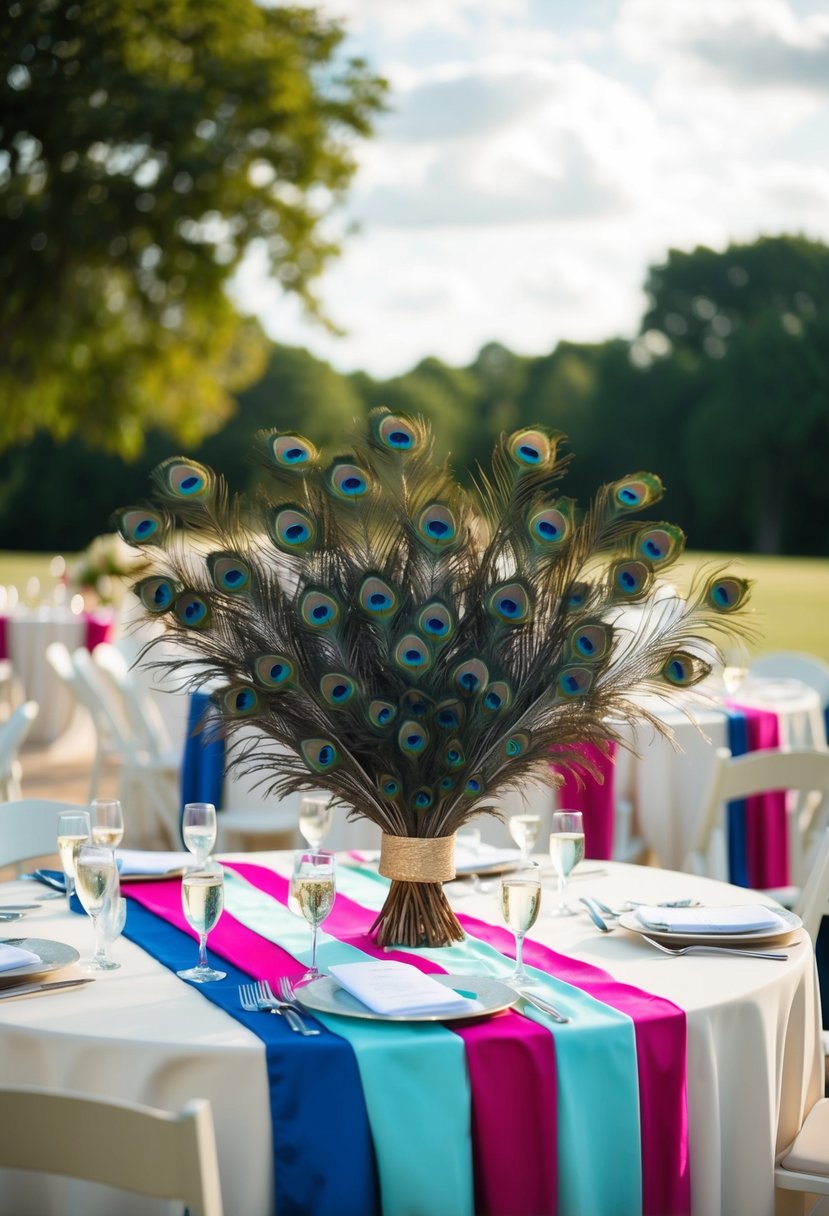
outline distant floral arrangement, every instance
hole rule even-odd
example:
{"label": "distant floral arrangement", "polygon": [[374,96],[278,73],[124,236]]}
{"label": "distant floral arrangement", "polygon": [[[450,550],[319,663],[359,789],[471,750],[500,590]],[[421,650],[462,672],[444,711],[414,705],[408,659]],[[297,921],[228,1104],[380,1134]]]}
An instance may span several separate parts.
{"label": "distant floral arrangement", "polygon": [[89,606],[113,604],[119,602],[128,582],[142,574],[148,563],[144,554],[128,544],[117,533],[107,533],[96,537],[85,550],[67,565],[65,578],[68,589],[83,594]]}

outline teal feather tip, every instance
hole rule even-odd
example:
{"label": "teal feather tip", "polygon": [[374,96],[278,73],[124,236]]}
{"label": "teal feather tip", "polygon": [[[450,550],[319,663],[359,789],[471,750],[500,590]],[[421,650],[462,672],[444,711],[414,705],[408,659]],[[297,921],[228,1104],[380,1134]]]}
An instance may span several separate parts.
{"label": "teal feather tip", "polygon": [[514,626],[526,625],[532,620],[533,607],[529,589],[521,582],[513,581],[497,585],[491,590],[486,599],[486,607],[490,616],[501,623]]}
{"label": "teal feather tip", "polygon": [[245,684],[236,684],[227,688],[219,690],[214,695],[214,703],[227,715],[232,718],[243,718],[250,717],[258,713],[261,707],[261,699],[255,688]]}
{"label": "teal feather tip", "polygon": [[164,461],[153,471],[152,476],[161,493],[170,499],[180,501],[205,499],[211,495],[215,487],[216,481],[215,475],[209,468],[194,461],[178,457],[172,457]]}
{"label": "teal feather tip", "polygon": [[654,474],[641,472],[621,479],[611,485],[611,500],[616,508],[621,511],[633,511],[644,509],[660,499],[664,492],[664,487],[660,478]]}
{"label": "teal feather tip", "polygon": [[320,631],[329,631],[338,623],[340,616],[340,607],[336,599],[325,591],[315,587],[309,587],[301,596],[299,604],[299,615],[303,623],[312,629]]}
{"label": "teal feather tip", "polygon": [[175,617],[184,628],[190,630],[207,630],[212,622],[212,615],[209,602],[202,596],[194,592],[185,590],[178,595],[174,603],[173,610]]}
{"label": "teal feather tip", "polygon": [[711,671],[711,666],[697,656],[681,651],[677,651],[668,657],[661,670],[661,675],[672,685],[685,688],[690,687],[698,683],[709,675]]}
{"label": "teal feather tip", "polygon": [[301,553],[312,548],[315,544],[317,531],[313,518],[301,508],[292,504],[284,504],[274,512],[270,530],[271,537],[276,545],[286,553]]}
{"label": "teal feather tip", "polygon": [[391,616],[397,611],[399,600],[397,593],[392,586],[378,575],[374,574],[365,577],[361,582],[358,593],[358,605],[370,618],[382,620]]}
{"label": "teal feather tip", "polygon": [[347,705],[353,698],[356,692],[356,684],[350,677],[341,673],[327,673],[320,679],[320,688],[321,694],[326,703],[334,708],[341,708]]}
{"label": "teal feather tip", "polygon": [[133,587],[134,592],[149,613],[156,615],[168,612],[172,607],[180,589],[177,583],[167,577],[159,576],[152,576],[139,580]]}
{"label": "teal feather tip", "polygon": [[710,580],[707,586],[705,596],[707,604],[716,611],[722,613],[730,613],[736,611],[744,605],[748,597],[751,584],[749,580],[733,576],[726,577],[716,577]]}
{"label": "teal feather tip", "polygon": [[391,702],[380,699],[374,699],[369,703],[368,710],[368,719],[372,726],[379,728],[384,728],[392,724],[397,714],[397,707]]}
{"label": "teal feather tip", "polygon": [[260,433],[257,437],[258,446],[267,463],[276,469],[300,474],[304,474],[315,465],[318,459],[318,451],[310,441],[295,432],[286,432],[270,431]]}
{"label": "teal feather tip", "polygon": [[418,425],[417,421],[402,414],[394,414],[384,409],[373,412],[370,418],[371,430],[376,442],[388,451],[405,456],[422,450],[425,445],[426,434],[422,425]]}
{"label": "teal feather tip", "polygon": [[320,774],[330,771],[338,767],[341,761],[340,753],[335,743],[326,739],[309,739],[300,742],[300,751],[308,767],[314,772]]}
{"label": "teal feather tip", "polygon": [[243,594],[251,589],[253,582],[253,573],[250,563],[237,554],[229,552],[216,552],[208,555],[206,561],[211,579],[216,589],[221,592],[232,595]]}
{"label": "teal feather tip", "polygon": [[253,679],[263,688],[272,692],[285,691],[294,685],[296,678],[296,664],[286,656],[278,654],[269,654],[256,657],[253,662]]}
{"label": "teal feather tip", "polygon": [[347,460],[335,460],[326,472],[325,486],[334,497],[344,502],[354,502],[365,498],[370,494],[372,486],[372,480],[368,471]]}

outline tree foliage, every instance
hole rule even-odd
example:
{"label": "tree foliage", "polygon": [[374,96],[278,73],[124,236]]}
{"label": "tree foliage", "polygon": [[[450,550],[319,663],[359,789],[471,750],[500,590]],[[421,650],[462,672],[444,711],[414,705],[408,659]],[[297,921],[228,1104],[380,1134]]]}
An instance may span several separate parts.
{"label": "tree foliage", "polygon": [[0,305],[0,447],[43,428],[60,438],[75,434],[127,454],[139,452],[147,426],[171,427],[189,444],[222,422],[233,407],[232,393],[262,374],[265,347],[259,327],[239,315],[224,291],[230,277],[249,250],[264,258],[277,283],[319,315],[313,282],[339,247],[328,228],[355,169],[354,143],[370,134],[372,119],[381,107],[385,85],[360,60],[341,59],[342,28],[307,8],[263,7],[251,0],[20,0],[4,6],[0,20],[2,63],[0,130],[0,272],[6,285]]}

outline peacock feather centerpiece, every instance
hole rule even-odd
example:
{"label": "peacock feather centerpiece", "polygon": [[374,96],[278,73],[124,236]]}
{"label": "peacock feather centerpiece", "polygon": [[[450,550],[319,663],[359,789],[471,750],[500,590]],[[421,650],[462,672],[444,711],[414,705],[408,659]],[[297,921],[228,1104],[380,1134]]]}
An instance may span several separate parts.
{"label": "peacock feather centerpiece", "polygon": [[347,450],[324,463],[313,444],[298,434],[273,430],[257,434],[254,453],[265,474],[255,495],[231,496],[223,479],[193,460],[171,457],[154,470],[152,499],[115,515],[120,535],[145,553],[151,572],[134,586],[147,616],[163,621],[183,657],[166,663],[191,690],[209,684],[222,726],[232,742],[241,723],[255,723],[263,743],[231,750],[231,762],[262,779],[272,795],[317,788],[382,829],[381,872],[393,880],[372,932],[379,944],[441,945],[464,936],[441,887],[454,874],[452,841],[458,828],[479,813],[498,814],[497,795],[534,777],[553,783],[551,747],[558,767],[584,761],[579,745],[617,739],[618,724],[654,716],[632,694],[650,690],[670,698],[703,680],[720,655],[720,642],[741,627],[750,584],[725,570],[710,571],[685,597],[656,598],[662,574],[683,551],[684,533],[673,524],[635,519],[664,493],[659,478],[643,471],[601,487],[583,513],[559,486],[570,457],[559,455],[563,435],[538,425],[498,438],[490,467],[466,489],[433,453],[433,436],[426,421],[377,408],[354,434]]}

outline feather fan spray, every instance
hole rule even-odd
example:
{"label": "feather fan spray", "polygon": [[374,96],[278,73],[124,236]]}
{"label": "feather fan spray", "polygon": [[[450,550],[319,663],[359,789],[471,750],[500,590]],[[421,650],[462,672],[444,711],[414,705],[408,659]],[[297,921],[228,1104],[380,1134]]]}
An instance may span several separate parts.
{"label": "feather fan spray", "polygon": [[[656,720],[631,697],[634,692],[674,693],[700,682],[720,655],[718,641],[741,628],[749,582],[715,569],[686,598],[654,599],[654,582],[683,550],[684,534],[670,523],[637,521],[634,514],[658,501],[664,489],[657,476],[639,472],[602,487],[583,514],[558,488],[568,460],[557,455],[563,435],[537,426],[498,438],[489,471],[467,492],[433,456],[431,431],[424,420],[377,409],[346,451],[324,464],[312,443],[295,433],[268,431],[257,435],[256,452],[268,485],[252,502],[230,497],[222,479],[200,464],[175,456],[155,469],[153,502],[117,512],[117,528],[128,543],[142,547],[153,572],[134,587],[148,615],[163,620],[186,656],[171,663],[186,687],[222,684],[214,699],[229,737],[240,722],[254,722],[265,735],[261,747],[236,751],[233,762],[248,772],[262,772],[270,793],[323,788],[338,802],[379,825],[385,840],[448,838],[473,815],[497,812],[497,794],[534,776],[553,782],[549,750],[555,745],[557,766],[581,758],[574,745],[615,739],[612,721]],[[373,931],[380,944],[444,944],[463,935],[438,882],[395,879]],[[623,612],[640,623],[632,630],[613,626]]]}

